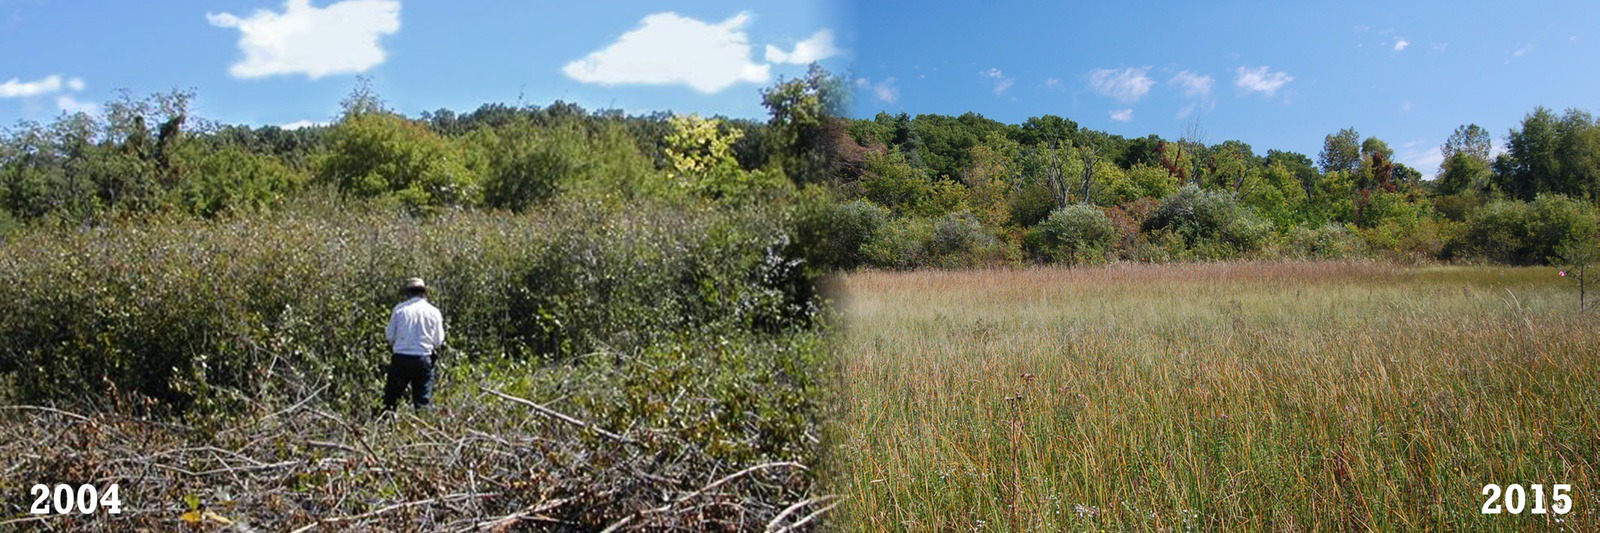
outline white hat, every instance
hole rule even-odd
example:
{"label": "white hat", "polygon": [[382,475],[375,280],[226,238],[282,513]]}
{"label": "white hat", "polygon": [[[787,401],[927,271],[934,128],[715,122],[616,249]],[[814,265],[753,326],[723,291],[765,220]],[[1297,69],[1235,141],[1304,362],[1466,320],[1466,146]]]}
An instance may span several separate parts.
{"label": "white hat", "polygon": [[404,288],[408,290],[416,289],[427,290],[427,287],[423,279],[415,277],[407,279],[404,284]]}

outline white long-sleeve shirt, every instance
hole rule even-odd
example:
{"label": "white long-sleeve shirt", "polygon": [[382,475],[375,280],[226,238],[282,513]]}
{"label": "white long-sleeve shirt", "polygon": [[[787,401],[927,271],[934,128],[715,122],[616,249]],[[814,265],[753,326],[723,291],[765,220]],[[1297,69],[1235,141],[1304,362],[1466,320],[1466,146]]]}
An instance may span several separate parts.
{"label": "white long-sleeve shirt", "polygon": [[441,312],[422,297],[414,297],[395,306],[386,330],[386,336],[395,353],[416,356],[428,356],[445,341],[445,332]]}

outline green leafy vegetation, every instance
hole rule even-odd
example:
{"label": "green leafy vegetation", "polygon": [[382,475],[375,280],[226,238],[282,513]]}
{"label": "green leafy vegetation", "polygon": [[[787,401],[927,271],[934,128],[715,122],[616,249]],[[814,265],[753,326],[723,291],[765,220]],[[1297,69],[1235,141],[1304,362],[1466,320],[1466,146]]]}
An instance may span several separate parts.
{"label": "green leafy vegetation", "polygon": [[[848,121],[849,147],[835,151],[842,157],[838,181],[831,184],[842,201],[867,201],[889,210],[894,218],[876,238],[860,244],[867,266],[894,268],[1030,262],[1175,261],[1322,255],[1419,260],[1460,260],[1544,265],[1552,246],[1596,215],[1600,191],[1600,121],[1580,109],[1558,114],[1539,107],[1507,134],[1505,154],[1492,154],[1490,133],[1475,125],[1463,125],[1440,148],[1443,160],[1434,180],[1422,180],[1422,172],[1395,161],[1395,152],[1384,141],[1347,128],[1327,136],[1317,157],[1269,149],[1264,155],[1238,140],[1210,144],[1196,123],[1180,139],[1128,138],[1080,128],[1075,122],[1056,116],[1034,117],[1020,124],[1004,124],[970,112],[960,116],[879,114],[872,119]],[[996,242],[963,259],[932,252],[934,233],[920,229],[933,218],[969,213]],[[1117,231],[1109,241],[1087,210],[1100,210]],[[1309,250],[1306,245],[1337,235],[1333,250]],[[1076,241],[1084,230],[1094,234],[1092,246]],[[1528,217],[1540,218],[1540,229],[1531,229]]]}
{"label": "green leafy vegetation", "polygon": [[[765,92],[772,121],[591,112],[567,103],[514,108],[491,103],[463,116],[444,109],[413,118],[394,113],[361,83],[334,124],[292,130],[221,125],[191,115],[187,92],[112,103],[103,115],[67,114],[50,124],[22,123],[0,136],[0,297],[9,301],[0,361],[0,455],[21,458],[0,475],[0,491],[18,492],[37,480],[117,482],[139,509],[106,529],[173,529],[196,523],[242,523],[254,528],[491,529],[558,523],[577,529],[794,523],[822,506],[813,491],[829,316],[816,281],[833,263],[857,260],[831,247],[825,190],[837,124],[833,76],[815,69],[806,78],[780,81]],[[433,411],[376,416],[384,367],[390,356],[382,334],[401,279],[425,277],[449,330]],[[14,502],[0,505],[0,518],[25,514]],[[870,208],[856,231],[872,232]]]}

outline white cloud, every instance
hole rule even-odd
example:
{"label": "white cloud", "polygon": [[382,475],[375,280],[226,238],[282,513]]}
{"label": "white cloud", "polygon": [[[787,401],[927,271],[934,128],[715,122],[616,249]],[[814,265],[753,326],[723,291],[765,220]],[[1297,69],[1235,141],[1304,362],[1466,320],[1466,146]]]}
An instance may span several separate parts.
{"label": "white cloud", "polygon": [[1407,100],[1402,103],[1401,109],[1403,113],[1408,113],[1412,110],[1413,106],[1411,101]]}
{"label": "white cloud", "polygon": [[1129,67],[1121,69],[1098,69],[1091,72],[1090,77],[1090,84],[1092,89],[1101,95],[1113,98],[1125,103],[1132,103],[1137,101],[1147,94],[1154,84],[1153,80],[1146,75],[1150,67],[1136,68]]}
{"label": "white cloud", "polygon": [[1448,48],[1449,44],[1448,42],[1445,42],[1436,44],[1431,47],[1435,52],[1441,53],[1445,52]]}
{"label": "white cloud", "polygon": [[750,61],[752,49],[743,28],[750,19],[749,13],[740,13],[716,25],[668,12],[646,15],[639,27],[623,34],[616,42],[581,59],[570,62],[562,69],[566,75],[580,82],[606,85],[633,84],[667,85],[683,84],[703,93],[716,93],[741,82],[760,83],[769,80],[770,65]]}
{"label": "white cloud", "polygon": [[890,77],[873,86],[873,93],[878,99],[891,104],[897,101],[900,94],[898,88],[894,85],[896,78]]}
{"label": "white cloud", "polygon": [[766,46],[765,58],[768,62],[780,64],[787,63],[791,64],[804,65],[830,58],[839,55],[841,51],[835,46],[832,30],[825,28],[817,32],[807,39],[796,44],[792,51],[786,52],[776,46],[770,45]]}
{"label": "white cloud", "polygon": [[1183,93],[1187,96],[1199,98],[1205,98],[1211,95],[1214,85],[1214,78],[1209,75],[1204,75],[1185,70],[1177,73],[1169,82],[1180,87]]}
{"label": "white cloud", "polygon": [[898,80],[894,77],[889,77],[874,85],[869,78],[856,78],[853,82],[854,87],[859,90],[867,91],[871,91],[873,95],[881,101],[889,103],[894,103],[898,98],[900,93],[894,82]]}
{"label": "white cloud", "polygon": [[1281,88],[1295,79],[1284,72],[1271,72],[1267,66],[1263,66],[1253,69],[1242,67],[1236,69],[1237,77],[1235,83],[1237,87],[1248,92],[1261,92],[1271,97]]}
{"label": "white cloud", "polygon": [[240,31],[238,46],[245,56],[229,68],[230,74],[238,78],[256,78],[275,75],[303,74],[314,80],[326,75],[363,72],[385,62],[386,54],[379,42],[382,36],[397,33],[400,28],[400,2],[396,0],[345,0],[320,8],[312,6],[309,0],[286,0],[283,13],[259,9],[245,19],[229,13],[205,14],[209,23],[217,27],[236,28]]}
{"label": "white cloud", "polygon": [[[0,84],[0,98],[11,98],[41,96],[59,92],[63,86],[63,81],[59,75],[51,75],[44,78],[29,82],[24,82],[17,78],[13,78]],[[76,80],[81,85],[82,80]]]}
{"label": "white cloud", "polygon": [[79,113],[94,114],[98,112],[100,106],[96,103],[90,102],[81,102],[70,95],[59,95],[56,100],[57,106],[63,111],[69,113]]}
{"label": "white cloud", "polygon": [[1401,38],[1393,45],[1393,50],[1398,51],[1402,51],[1406,49],[1411,43],[1403,38]]}
{"label": "white cloud", "polygon": [[1014,80],[1005,76],[998,68],[991,68],[987,71],[979,72],[980,76],[995,79],[993,92],[998,96],[1015,84]]}
{"label": "white cloud", "polygon": [[1119,122],[1128,122],[1132,120],[1133,116],[1133,109],[1129,108],[1130,109],[1113,110],[1109,112],[1109,115],[1112,120]]}
{"label": "white cloud", "polygon": [[1192,115],[1198,106],[1198,103],[1192,103],[1182,108],[1176,113],[1174,118],[1177,120],[1181,120],[1187,118]]}
{"label": "white cloud", "polygon": [[279,125],[280,128],[286,130],[296,130],[311,127],[318,127],[325,126],[326,123],[309,120],[301,120]]}
{"label": "white cloud", "polygon": [[1531,44],[1522,47],[1512,53],[1513,57],[1520,57],[1525,55],[1535,50],[1535,46]]}
{"label": "white cloud", "polygon": [[1046,79],[1045,83],[1045,87],[1053,89],[1060,88],[1061,86],[1061,81],[1056,78],[1052,77]]}
{"label": "white cloud", "polygon": [[1442,152],[1437,148],[1441,143],[1429,143],[1422,141],[1413,141],[1405,144],[1395,157],[1397,161],[1417,170],[1422,174],[1424,179],[1433,179],[1443,160]]}
{"label": "white cloud", "polygon": [[71,113],[83,112],[92,114],[98,112],[99,104],[78,101],[71,93],[82,92],[86,87],[86,83],[80,78],[63,79],[60,75],[52,75],[27,83],[15,77],[0,84],[0,98],[34,98],[58,94],[55,100],[57,107],[66,112]]}

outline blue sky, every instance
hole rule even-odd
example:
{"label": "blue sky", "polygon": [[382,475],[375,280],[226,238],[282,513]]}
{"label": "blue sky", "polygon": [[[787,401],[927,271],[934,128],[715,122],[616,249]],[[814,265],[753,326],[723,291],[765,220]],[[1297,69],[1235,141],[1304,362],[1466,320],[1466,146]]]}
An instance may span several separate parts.
{"label": "blue sky", "polygon": [[743,117],[765,117],[757,91],[782,76],[802,75],[809,59],[840,69],[849,58],[853,35],[839,9],[829,2],[546,2],[374,0],[123,1],[105,0],[0,0],[0,127],[22,120],[48,121],[66,109],[93,110],[125,88],[137,95],[188,87],[197,91],[196,112],[207,119],[260,125],[329,121],[360,75],[371,76],[375,90],[395,109],[411,115],[445,107],[464,113],[488,102],[546,104],[559,98],[591,108],[620,108],[635,113],[662,109]]}
{"label": "blue sky", "polygon": [[1600,1],[1491,2],[1238,2],[962,2],[930,9],[924,3],[897,1],[856,2],[850,11],[861,29],[855,48],[856,116],[869,117],[879,111],[956,114],[972,111],[1009,123],[1044,114],[1066,116],[1083,126],[1128,136],[1180,137],[1194,121],[1211,143],[1238,138],[1263,155],[1269,148],[1294,150],[1315,158],[1324,136],[1346,126],[1387,141],[1400,160],[1432,176],[1439,162],[1438,147],[1458,125],[1473,122],[1490,129],[1498,143],[1535,106],[1600,112]]}

